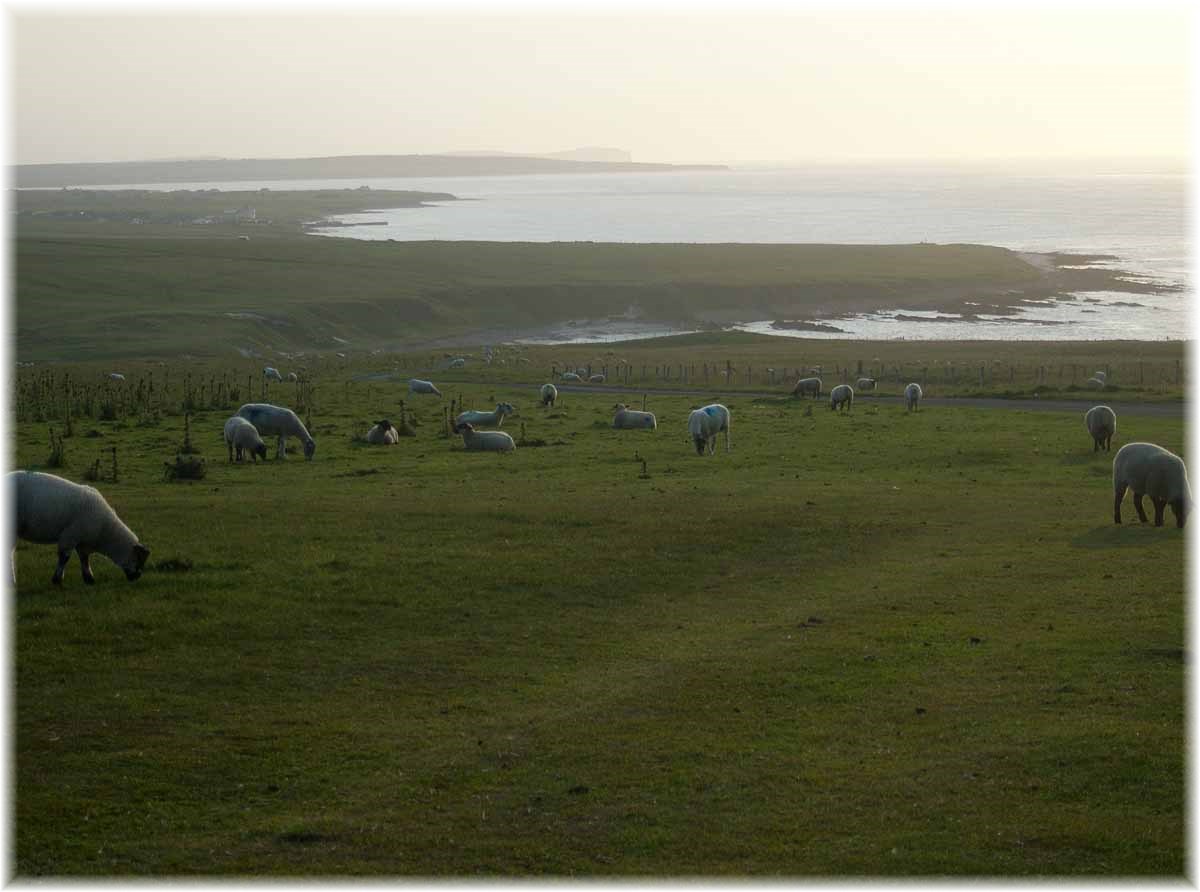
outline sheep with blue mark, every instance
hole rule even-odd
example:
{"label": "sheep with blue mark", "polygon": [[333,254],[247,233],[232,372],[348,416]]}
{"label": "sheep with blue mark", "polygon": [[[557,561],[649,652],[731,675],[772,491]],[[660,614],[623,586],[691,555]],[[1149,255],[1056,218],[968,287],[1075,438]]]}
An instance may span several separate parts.
{"label": "sheep with blue mark", "polygon": [[689,435],[696,449],[698,455],[715,454],[717,436],[722,430],[725,434],[726,452],[731,451],[730,436],[730,411],[722,404],[711,404],[694,411],[689,415],[688,424]]}

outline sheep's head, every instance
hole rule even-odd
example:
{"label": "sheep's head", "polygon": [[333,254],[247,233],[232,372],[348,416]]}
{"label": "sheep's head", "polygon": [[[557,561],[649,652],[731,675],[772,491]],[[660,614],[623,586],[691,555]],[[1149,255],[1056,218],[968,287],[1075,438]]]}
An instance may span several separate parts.
{"label": "sheep's head", "polygon": [[470,432],[474,432],[474,427],[468,422],[463,422],[452,427],[455,433],[464,434]]}
{"label": "sheep's head", "polygon": [[130,556],[121,566],[121,567],[129,581],[134,581],[138,579],[142,573],[143,568],[150,552],[148,548],[137,542],[133,547]]}
{"label": "sheep's head", "polygon": [[316,447],[315,441],[311,439],[304,444],[304,453],[306,460],[312,460]]}
{"label": "sheep's head", "polygon": [[252,452],[260,458],[265,460],[267,456],[267,448],[264,442],[260,442],[253,448]]}
{"label": "sheep's head", "polygon": [[703,456],[705,452],[707,444],[707,437],[697,435],[693,437],[695,447],[696,447],[697,454]]}

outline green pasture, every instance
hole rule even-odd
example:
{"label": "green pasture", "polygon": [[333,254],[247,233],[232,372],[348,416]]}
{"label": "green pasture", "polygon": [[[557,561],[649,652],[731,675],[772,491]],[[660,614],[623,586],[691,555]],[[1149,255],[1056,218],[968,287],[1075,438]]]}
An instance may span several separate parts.
{"label": "green pasture", "polygon": [[[306,359],[313,386],[273,385],[267,397],[290,406],[305,398],[317,455],[229,465],[219,432],[265,364],[125,367],[128,388],[153,371],[162,399],[135,405],[102,382],[112,363],[60,367],[34,402],[39,367],[20,369],[13,443],[16,467],[46,468],[50,427],[64,431],[63,405],[75,406],[61,474],[77,481],[99,460],[97,486],[152,551],[145,576],[131,585],[103,556],[93,559],[98,585],[84,587],[74,557],[61,590],[50,585],[55,549],[21,543],[13,615],[13,868],[18,877],[209,876],[335,877],[645,877],[1182,876],[1184,872],[1185,534],[1174,528],[1112,523],[1111,454],[1095,453],[1079,412],[927,407],[917,413],[862,397],[851,414],[832,414],[825,404],[711,386],[695,396],[645,389],[658,431],[611,431],[612,393],[565,393],[551,410],[533,397],[552,363],[576,354],[543,347],[525,363],[442,375],[446,399],[410,397],[404,381],[444,356]],[[457,395],[472,409],[509,399],[520,411],[503,427],[525,443],[510,455],[470,453],[444,431],[443,408]],[[732,410],[732,452],[699,458],[685,437],[688,411],[716,397]],[[208,463],[204,479],[168,482],[163,471],[184,438],[183,378],[190,389],[226,376],[225,390],[194,398],[189,437]],[[1119,414],[1115,447],[1139,439],[1184,451],[1184,419]],[[417,433],[391,448],[356,441],[377,418],[399,421],[401,399]],[[908,360],[926,345],[875,345],[876,355]],[[805,344],[804,360],[848,347]],[[725,361],[729,342],[690,355]]]}

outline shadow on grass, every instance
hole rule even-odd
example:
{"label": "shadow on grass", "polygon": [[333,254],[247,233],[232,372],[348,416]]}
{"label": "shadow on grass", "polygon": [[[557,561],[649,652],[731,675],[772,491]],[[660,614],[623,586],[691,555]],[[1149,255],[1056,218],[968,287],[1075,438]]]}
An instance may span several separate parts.
{"label": "shadow on grass", "polygon": [[1177,529],[1173,523],[1157,529],[1152,523],[1142,524],[1134,514],[1132,520],[1127,516],[1121,525],[1111,524],[1096,527],[1077,536],[1071,540],[1071,547],[1100,549],[1134,547],[1148,547],[1159,541],[1161,536],[1183,535],[1183,531]]}

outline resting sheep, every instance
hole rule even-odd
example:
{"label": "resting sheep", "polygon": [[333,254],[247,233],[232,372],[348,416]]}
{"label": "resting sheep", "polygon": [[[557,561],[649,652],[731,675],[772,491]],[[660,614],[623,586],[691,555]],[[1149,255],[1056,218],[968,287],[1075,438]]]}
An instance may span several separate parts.
{"label": "resting sheep", "polygon": [[282,381],[282,376],[278,370],[272,367],[265,367],[263,371],[265,378],[269,380]]}
{"label": "resting sheep", "polygon": [[904,395],[906,410],[910,412],[917,410],[919,402],[923,397],[923,393],[922,389],[918,383],[914,382],[905,387]]}
{"label": "resting sheep", "polygon": [[808,377],[799,379],[793,389],[792,396],[800,396],[808,394],[812,395],[814,399],[819,398],[822,388],[822,380],[818,377]]}
{"label": "resting sheep", "polygon": [[15,538],[37,543],[58,545],[58,562],[51,582],[60,586],[72,549],[78,553],[84,582],[89,585],[96,582],[90,564],[90,554],[98,552],[108,557],[123,570],[128,580],[137,580],[141,574],[149,552],[96,489],[49,474],[26,471],[12,471],[7,476],[9,495],[15,502],[15,527],[13,531],[12,559],[13,581],[15,585]]}
{"label": "resting sheep", "polygon": [[463,438],[465,449],[475,451],[489,451],[508,452],[516,449],[516,444],[508,433],[501,431],[476,431],[470,423],[462,423],[455,426],[455,432],[460,433]]}
{"label": "resting sheep", "polygon": [[1148,521],[1141,499],[1148,494],[1155,508],[1155,526],[1162,526],[1165,507],[1169,504],[1175,516],[1177,528],[1184,527],[1191,500],[1185,465],[1180,457],[1155,444],[1136,442],[1121,446],[1113,461],[1114,523],[1121,524],[1121,505],[1127,488],[1133,491],[1135,508],[1142,523]]}
{"label": "resting sheep", "polygon": [[430,381],[415,378],[409,380],[409,388],[410,392],[418,394],[431,394],[441,396],[440,390]]}
{"label": "resting sheep", "polygon": [[558,395],[556,387],[552,383],[547,383],[542,386],[540,391],[541,403],[542,407],[553,407]]}
{"label": "resting sheep", "polygon": [[262,436],[278,436],[277,458],[283,460],[286,456],[285,441],[288,436],[295,436],[303,442],[305,458],[311,460],[315,451],[315,442],[303,424],[293,411],[287,408],[261,403],[253,403],[240,406],[237,415],[249,421]]}
{"label": "resting sheep", "polygon": [[613,408],[615,412],[612,425],[613,429],[644,429],[657,430],[656,418],[653,413],[628,409],[624,404],[617,403]]}
{"label": "resting sheep", "polygon": [[375,422],[373,427],[367,433],[365,439],[368,444],[377,445],[396,445],[399,441],[399,431],[387,420],[386,419]]}
{"label": "resting sheep", "polygon": [[859,377],[856,382],[855,387],[858,391],[875,390],[877,384],[876,379],[867,377]]}
{"label": "resting sheep", "polygon": [[223,436],[228,448],[230,462],[234,461],[236,450],[236,461],[243,462],[244,452],[249,452],[255,464],[258,457],[266,458],[267,449],[258,431],[251,422],[238,415],[229,418],[224,425]]}
{"label": "resting sheep", "polygon": [[1085,415],[1085,424],[1094,441],[1094,452],[1099,450],[1102,446],[1108,452],[1111,448],[1111,441],[1116,429],[1116,418],[1115,413],[1110,407],[1101,405],[1089,409]]}
{"label": "resting sheep", "polygon": [[715,453],[717,433],[724,431],[725,435],[726,452],[731,451],[730,438],[730,412],[723,404],[712,404],[691,412],[688,422],[689,434],[695,446],[698,455],[704,455],[706,451],[710,455]]}
{"label": "resting sheep", "polygon": [[841,384],[834,387],[830,393],[830,409],[840,411],[844,407],[849,411],[852,407],[854,392],[850,385],[846,384]]}
{"label": "resting sheep", "polygon": [[504,417],[515,412],[515,408],[512,404],[505,402],[497,403],[495,410],[488,412],[473,410],[464,411],[455,418],[455,426],[467,423],[477,427],[502,426]]}

